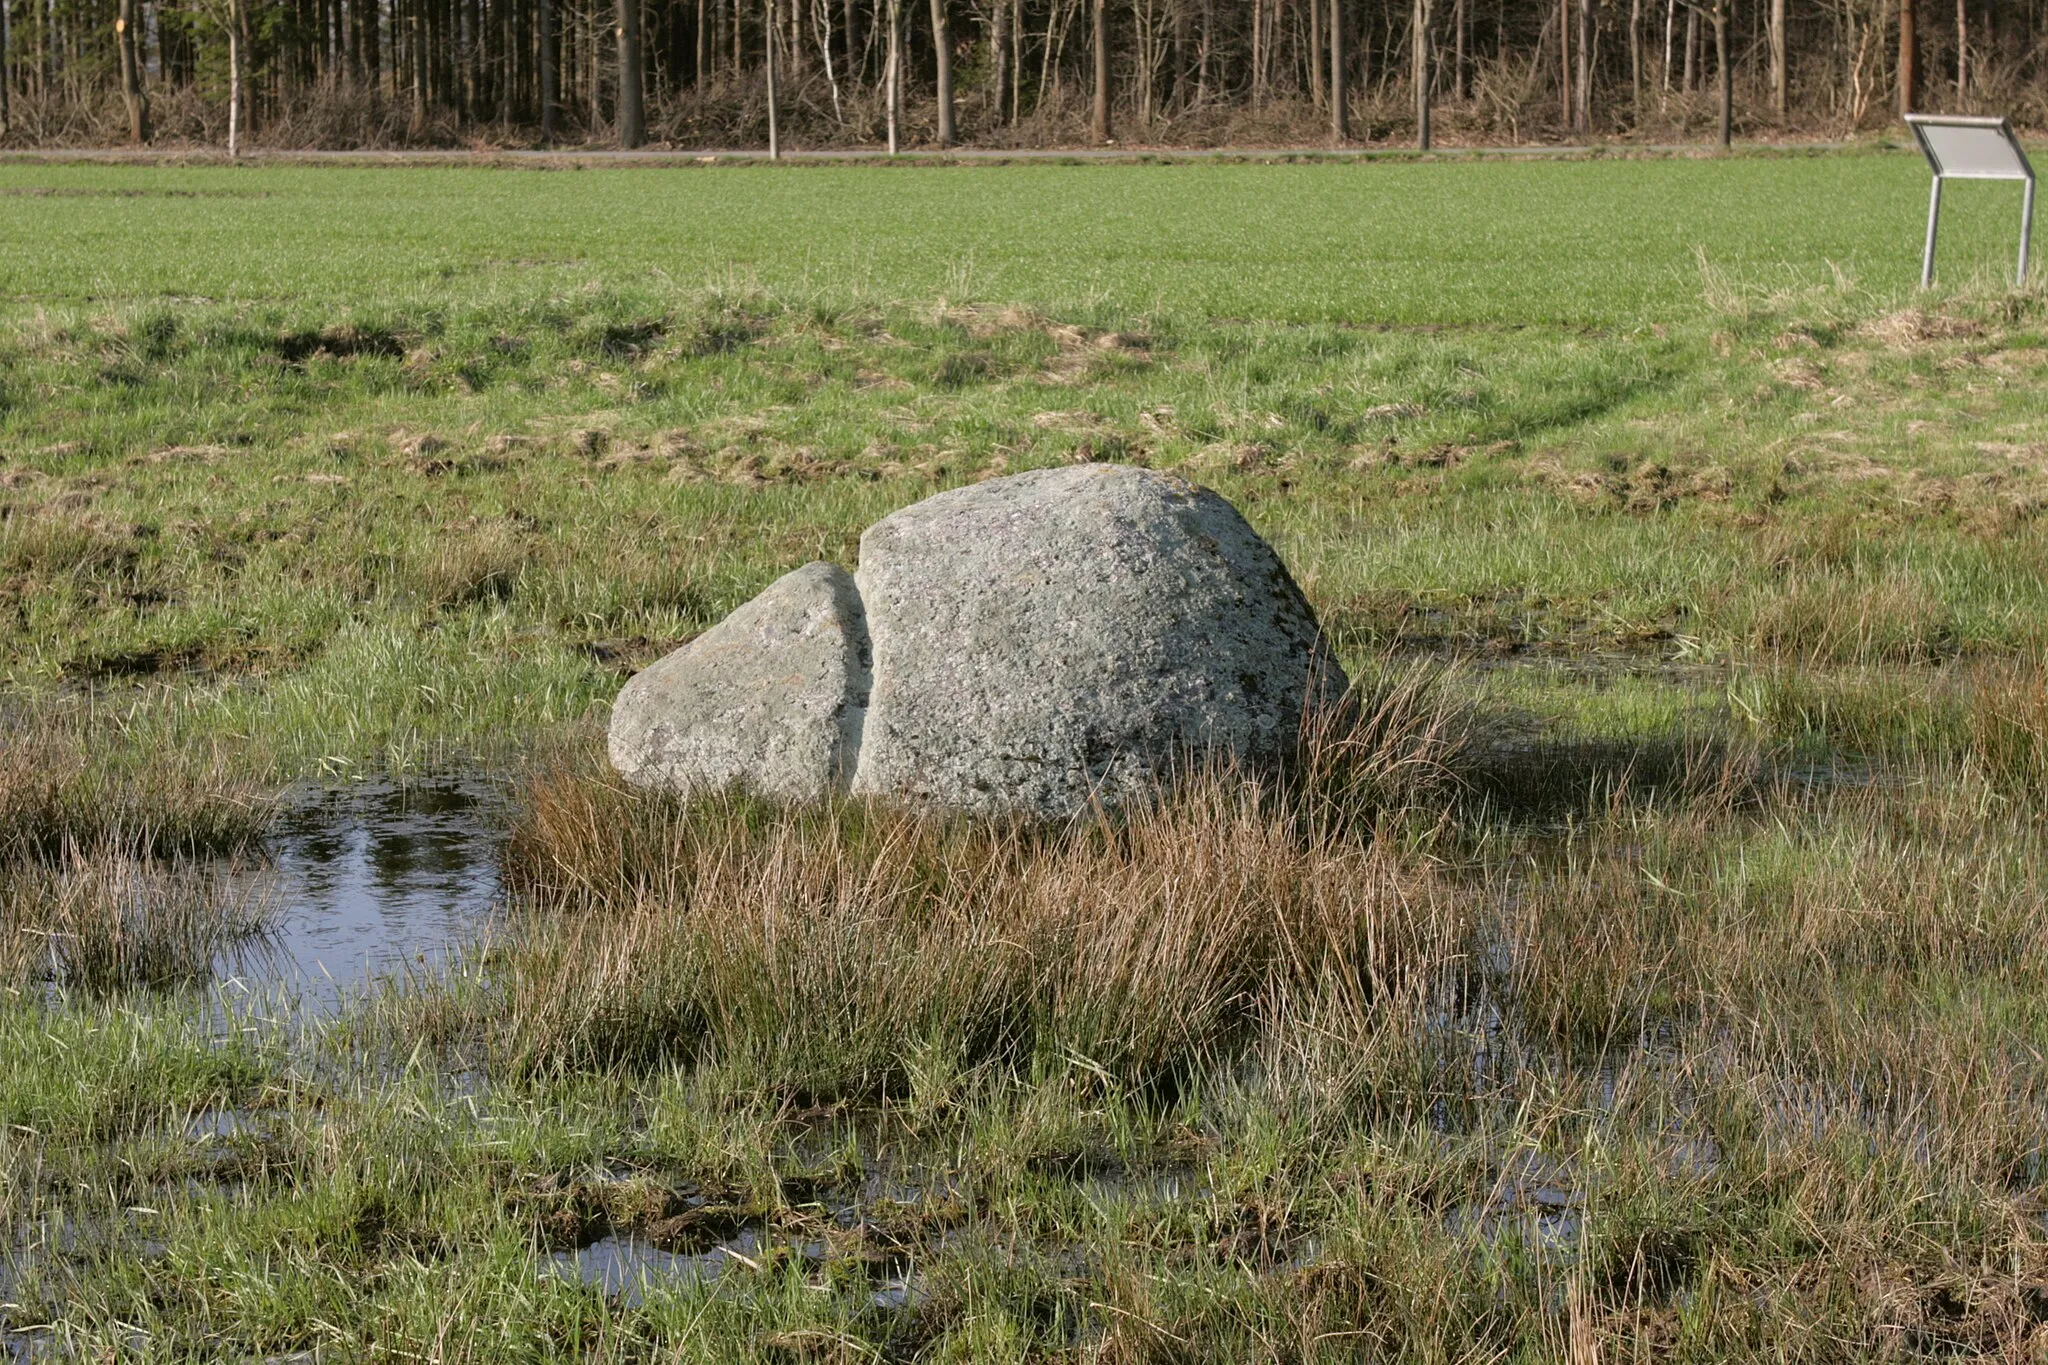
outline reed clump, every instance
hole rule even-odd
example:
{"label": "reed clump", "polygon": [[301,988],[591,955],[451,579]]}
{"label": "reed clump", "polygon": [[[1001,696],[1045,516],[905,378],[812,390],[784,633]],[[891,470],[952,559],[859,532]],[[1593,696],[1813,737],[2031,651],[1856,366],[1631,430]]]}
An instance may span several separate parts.
{"label": "reed clump", "polygon": [[1961,659],[1937,669],[1918,671],[1867,668],[1807,669],[1780,664],[1760,673],[1756,687],[1758,718],[1773,737],[1824,744],[1837,756],[1883,761],[1898,767],[1938,771],[1980,782],[2023,809],[2039,809],[2048,799],[2048,657],[2024,652],[1981,659]]}
{"label": "reed clump", "polygon": [[169,751],[124,768],[95,753],[61,723],[0,728],[0,989],[20,991],[40,982],[98,997],[129,988],[166,989],[202,985],[222,959],[259,938],[274,913],[249,871],[267,809],[253,780],[235,772],[220,753]]}
{"label": "reed clump", "polygon": [[1123,1083],[1166,1083],[1293,1017],[1372,1021],[1460,951],[1463,923],[1440,878],[1403,836],[1420,796],[1447,782],[1456,721],[1427,685],[1403,680],[1310,736],[1309,759],[1285,784],[1212,768],[1138,809],[1053,826],[953,818],[846,800],[805,810],[729,795],[678,801],[634,792],[584,763],[557,764],[532,776],[507,859],[517,919],[488,969],[493,986],[475,1021],[499,1057],[518,1069],[642,1063],[707,1054],[756,1064],[796,1093],[868,1097],[899,1091],[916,1072],[1067,1065]]}
{"label": "reed clump", "polygon": [[0,969],[14,983],[39,979],[87,996],[102,997],[128,989],[167,990],[203,986],[222,962],[259,944],[273,917],[273,905],[253,875],[239,863],[141,859],[106,846],[91,851],[73,846],[62,860],[13,868],[0,881]]}
{"label": "reed clump", "polygon": [[81,727],[44,714],[0,721],[0,864],[64,858],[70,848],[125,848],[141,856],[186,858],[237,853],[254,845],[270,809],[261,785],[226,752],[213,747],[165,748],[141,757],[109,757],[107,741],[88,742]]}
{"label": "reed clump", "polygon": [[869,1096],[903,1087],[913,1065],[970,1068],[996,1063],[1020,1070],[1059,1059],[1126,1081],[1154,1081],[1240,1043],[1302,996],[1325,997],[1353,1017],[1367,1017],[1456,950],[1457,922],[1439,886],[1384,838],[1315,838],[1253,785],[1207,780],[1117,824],[1103,819],[1054,830],[972,824],[844,803],[812,812],[755,807],[742,798],[661,802],[590,774],[557,774],[535,781],[516,854],[527,889],[511,944],[494,971],[506,984],[487,1024],[502,1052],[520,1066],[557,1067],[654,1060],[703,1050],[754,1061],[806,1093]]}

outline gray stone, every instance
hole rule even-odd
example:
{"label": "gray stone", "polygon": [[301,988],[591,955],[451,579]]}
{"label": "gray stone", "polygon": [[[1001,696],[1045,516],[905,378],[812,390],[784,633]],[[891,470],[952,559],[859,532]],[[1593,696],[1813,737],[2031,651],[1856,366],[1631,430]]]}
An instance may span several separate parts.
{"label": "gray stone", "polygon": [[870,678],[868,639],[859,596],[850,575],[833,564],[811,563],[786,575],[710,630],[630,679],[613,705],[608,748],[613,765],[633,784],[685,793],[741,785],[782,800],[815,800],[847,789],[857,757]]}
{"label": "gray stone", "polygon": [[1312,610],[1280,560],[1225,499],[1179,478],[1125,466],[1089,465],[1026,473],[938,494],[879,521],[863,535],[857,582],[873,647],[873,684],[853,792],[975,812],[1067,817],[1098,803],[1110,808],[1154,791],[1189,759],[1224,754],[1253,767],[1283,762],[1295,749],[1305,704],[1335,702],[1347,684],[1324,644]]}

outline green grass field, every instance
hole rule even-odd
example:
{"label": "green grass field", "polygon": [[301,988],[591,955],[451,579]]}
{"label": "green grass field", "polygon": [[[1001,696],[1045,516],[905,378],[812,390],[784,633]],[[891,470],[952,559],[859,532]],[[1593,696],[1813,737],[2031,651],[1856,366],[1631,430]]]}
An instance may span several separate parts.
{"label": "green grass field", "polygon": [[[170,298],[311,309],[433,314],[587,289],[659,295],[741,285],[796,302],[879,304],[984,299],[1043,307],[1071,320],[1151,314],[1258,322],[1635,326],[1697,317],[1702,309],[1696,253],[1754,285],[1784,289],[1833,283],[1835,269],[1878,288],[1914,280],[1927,187],[1917,156],[1873,154],[1745,159],[1238,165],[749,168],[545,171],[424,168],[144,169],[0,165],[0,194],[16,202],[0,224],[0,291],[23,302],[126,304]],[[2007,258],[2019,199],[2013,187],[1962,185],[1953,190],[1946,245],[1955,260],[1986,264]]]}
{"label": "green grass field", "polygon": [[[2048,294],[2007,281],[2016,194],[1954,194],[1940,290],[1915,292],[1925,179],[1917,158],[1875,153],[1733,159],[529,171],[0,165],[0,1214],[0,1327],[11,1350],[100,1359],[1176,1360],[2034,1359],[2047,1352],[2048,852]],[[603,775],[604,708],[622,680],[809,558],[851,563],[867,523],[942,486],[1090,458],[1178,469],[1223,491],[1282,550],[1384,721],[1364,778],[1319,796],[1202,787],[1123,827],[1047,831],[629,796]],[[336,1018],[264,1008],[224,1030],[199,978],[235,919],[210,860],[260,850],[269,796],[289,782],[480,769],[511,786],[505,929],[450,972],[384,982]],[[619,1298],[550,1271],[555,1258],[615,1235],[724,1266]]]}

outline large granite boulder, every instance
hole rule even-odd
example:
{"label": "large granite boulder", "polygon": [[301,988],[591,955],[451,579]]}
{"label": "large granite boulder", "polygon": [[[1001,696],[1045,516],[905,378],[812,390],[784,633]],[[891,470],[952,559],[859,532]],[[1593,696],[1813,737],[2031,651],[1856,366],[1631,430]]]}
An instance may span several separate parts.
{"label": "large granite boulder", "polygon": [[1176,477],[1123,466],[1091,465],[1027,473],[942,493],[893,514],[865,532],[856,579],[821,564],[798,570],[700,639],[630,681],[613,713],[612,760],[634,781],[686,790],[743,782],[775,796],[808,797],[835,790],[937,808],[1060,818],[1145,797],[1190,765],[1220,755],[1257,769],[1291,757],[1306,707],[1336,703],[1346,686],[1305,599],[1279,559],[1224,498]]}
{"label": "large granite boulder", "polygon": [[786,575],[710,630],[630,679],[613,704],[608,747],[613,765],[633,784],[687,793],[742,784],[771,797],[810,801],[847,789],[853,774],[869,687],[870,660],[861,602],[850,575],[835,565],[813,562]]}
{"label": "large granite boulder", "polygon": [[1191,759],[1221,752],[1253,765],[1277,763],[1292,752],[1313,683],[1319,697],[1341,693],[1343,678],[1323,650],[1314,614],[1277,556],[1223,497],[1175,477],[1125,466],[1093,464],[1027,473],[942,493],[891,515],[864,533],[857,579],[874,648],[875,674],[853,792],[981,812],[1018,811],[1059,818],[1100,802],[1111,807],[1153,789]]}

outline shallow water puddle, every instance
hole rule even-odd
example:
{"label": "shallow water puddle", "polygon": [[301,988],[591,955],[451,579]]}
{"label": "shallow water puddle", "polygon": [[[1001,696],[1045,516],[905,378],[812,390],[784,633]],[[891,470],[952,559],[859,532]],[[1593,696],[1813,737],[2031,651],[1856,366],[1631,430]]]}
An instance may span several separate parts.
{"label": "shallow water puddle", "polygon": [[405,783],[383,780],[305,792],[288,801],[266,840],[272,864],[263,874],[279,914],[263,949],[238,961],[231,983],[253,993],[279,985],[301,990],[357,984],[376,974],[438,964],[452,948],[472,942],[499,902],[506,805],[503,789],[475,774],[454,774]]}
{"label": "shallow water puddle", "polygon": [[1445,1224],[1453,1234],[1469,1234],[1488,1241],[1517,1240],[1538,1257],[1566,1257],[1576,1252],[1583,1228],[1585,1199],[1580,1178],[1568,1164],[1529,1150],[1512,1153],[1500,1163],[1494,1189],[1488,1198],[1450,1209]]}
{"label": "shallow water puddle", "polygon": [[611,1235],[576,1251],[554,1252],[549,1269],[563,1277],[576,1278],[626,1307],[638,1306],[649,1288],[665,1284],[710,1283],[735,1262],[756,1265],[762,1244],[759,1232],[746,1228],[730,1241],[698,1254],[669,1253],[630,1233]]}
{"label": "shallow water puddle", "polygon": [[32,1328],[18,1331],[0,1332],[0,1351],[4,1351],[6,1360],[19,1362],[43,1362],[57,1359],[59,1348],[55,1335],[47,1329]]}
{"label": "shallow water puddle", "polygon": [[[578,1249],[553,1252],[542,1272],[582,1282],[623,1307],[639,1307],[650,1288],[708,1286],[736,1265],[756,1271],[778,1264],[802,1265],[808,1275],[822,1278],[815,1288],[834,1293],[828,1268],[835,1263],[833,1249],[825,1240],[771,1238],[762,1227],[748,1225],[717,1245],[697,1253],[666,1251],[635,1231],[619,1230]],[[865,1287],[859,1291],[870,1305],[887,1310],[911,1310],[926,1300],[928,1293],[906,1260],[892,1264],[870,1263]],[[838,1208],[837,1221],[846,1228],[861,1222],[857,1205],[845,1205]]]}

